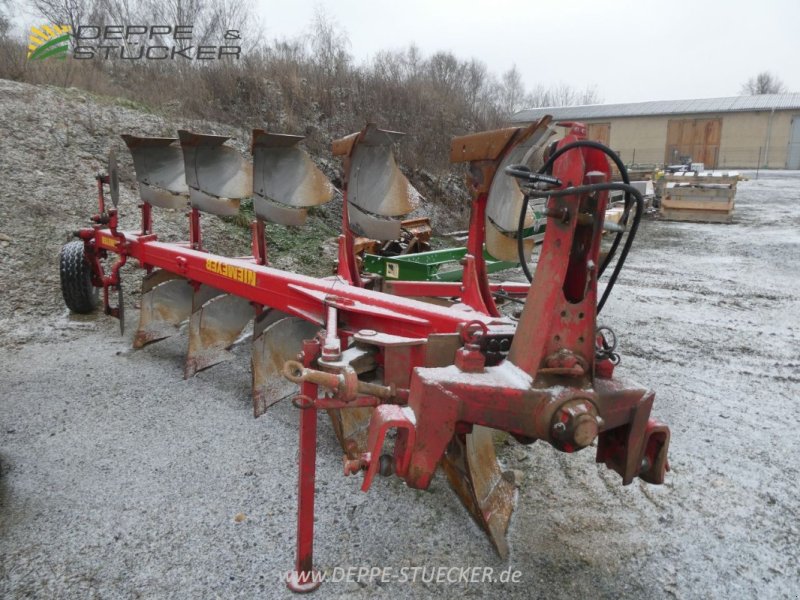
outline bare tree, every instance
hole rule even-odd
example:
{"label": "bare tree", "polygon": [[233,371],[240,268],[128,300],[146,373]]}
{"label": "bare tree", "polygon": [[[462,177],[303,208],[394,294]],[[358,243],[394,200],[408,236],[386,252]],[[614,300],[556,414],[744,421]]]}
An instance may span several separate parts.
{"label": "bare tree", "polygon": [[488,79],[488,70],[485,64],[473,58],[468,64],[466,70],[465,91],[466,99],[473,113],[477,112],[479,99]]}
{"label": "bare tree", "polygon": [[0,0],[0,39],[4,39],[8,34],[11,28],[11,23],[8,13],[7,15],[8,5],[6,0]]}
{"label": "bare tree", "polygon": [[94,12],[95,4],[92,0],[32,0],[31,4],[37,13],[53,24],[64,25],[69,25],[74,36],[77,31],[78,26],[83,22]]}
{"label": "bare tree", "polygon": [[408,48],[406,52],[406,60],[407,70],[410,78],[416,78],[419,74],[421,69],[421,65],[423,61],[423,57],[419,47],[412,43]]}
{"label": "bare tree", "polygon": [[581,91],[567,84],[561,83],[550,87],[546,87],[540,84],[535,87],[526,95],[525,102],[526,106],[530,108],[547,107],[555,107],[579,105],[596,104],[601,103],[602,99],[595,86],[588,86]]}
{"label": "bare tree", "polygon": [[603,99],[598,90],[596,85],[589,85],[580,93],[579,104],[582,105],[599,104],[603,102]]}
{"label": "bare tree", "polygon": [[313,59],[324,77],[335,77],[344,75],[352,59],[348,51],[349,39],[345,31],[339,29],[337,22],[318,5],[314,14],[310,36],[311,48],[313,52]]}
{"label": "bare tree", "polygon": [[464,78],[465,66],[455,55],[450,52],[440,51],[432,55],[428,61],[428,70],[433,81],[447,90],[454,91],[458,90]]}
{"label": "bare tree", "polygon": [[786,88],[783,82],[775,75],[768,71],[764,71],[753,77],[749,78],[742,86],[740,94],[745,95],[751,95],[774,94],[786,92]]}
{"label": "bare tree", "polygon": [[14,35],[9,4],[8,0],[0,0],[0,78],[19,79],[24,74],[26,49]]}
{"label": "bare tree", "polygon": [[514,66],[502,75],[501,108],[502,112],[509,115],[521,109],[525,103],[525,91],[520,74],[515,64]]}

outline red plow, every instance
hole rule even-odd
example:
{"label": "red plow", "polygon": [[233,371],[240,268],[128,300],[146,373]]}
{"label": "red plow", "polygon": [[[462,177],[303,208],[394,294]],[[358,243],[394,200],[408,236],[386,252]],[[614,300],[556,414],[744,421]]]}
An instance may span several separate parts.
{"label": "red plow", "polygon": [[[144,269],[140,316],[133,343],[137,349],[175,334],[188,321],[189,347],[184,373],[187,378],[232,356],[229,350],[252,324],[253,411],[259,417],[274,403],[289,396],[299,415],[298,516],[296,561],[289,588],[307,592],[319,585],[313,569],[314,490],[318,411],[327,411],[343,451],[345,475],[363,474],[362,490],[367,491],[377,475],[401,477],[411,488],[426,489],[439,466],[473,518],[485,530],[501,557],[508,555],[506,533],[516,496],[513,480],[502,472],[493,446],[493,429],[505,432],[526,445],[541,440],[568,454],[594,445],[597,461],[619,473],[625,486],[637,477],[658,485],[668,469],[669,428],[650,417],[654,392],[614,376],[616,339],[609,329],[597,326],[597,317],[629,252],[641,214],[641,195],[628,184],[623,165],[610,149],[585,140],[585,127],[572,123],[567,137],[550,145],[553,128],[548,117],[529,127],[501,129],[453,139],[450,159],[467,165],[467,181],[473,202],[462,282],[389,281],[360,273],[353,245],[357,235],[383,241],[400,238],[401,218],[419,206],[423,200],[399,169],[392,150],[401,134],[371,126],[333,143],[333,155],[343,158],[343,213],[336,274],[317,279],[273,268],[269,264],[264,222],[303,226],[309,209],[332,200],[335,190],[301,147],[301,137],[254,130],[250,161],[225,143],[227,138],[181,131],[177,139],[122,136],[132,155],[141,199],[141,225],[136,232],[119,228],[117,168],[112,156],[108,175],[98,176],[99,209],[92,226],[79,230],[61,252],[62,293],[70,310],[87,313],[95,308],[100,289],[105,312],[124,321],[120,268],[133,264]],[[201,214],[236,215],[241,199],[253,197],[252,252],[243,258],[211,254],[202,243]],[[162,243],[154,232],[154,208],[189,209],[189,239],[180,243]],[[537,264],[530,283],[490,283],[483,250],[500,259],[519,261],[527,274],[531,259]],[[603,224],[609,190],[627,193],[622,227]],[[540,203],[548,221],[543,243],[536,249],[530,235],[533,201]],[[610,183],[609,158],[621,167],[624,183]],[[611,273],[601,294],[598,281],[608,266]],[[604,230],[612,232],[612,243],[601,246]]]}

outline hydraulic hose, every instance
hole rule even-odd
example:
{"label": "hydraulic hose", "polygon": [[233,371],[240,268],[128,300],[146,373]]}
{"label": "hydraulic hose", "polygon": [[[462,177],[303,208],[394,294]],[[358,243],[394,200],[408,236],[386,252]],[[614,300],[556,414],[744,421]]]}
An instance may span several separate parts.
{"label": "hydraulic hose", "polygon": [[[517,232],[517,247],[520,264],[528,281],[532,281],[533,277],[527,265],[524,254],[524,224],[530,197],[555,197],[603,191],[618,190],[625,192],[625,207],[620,221],[623,225],[627,225],[631,206],[634,199],[636,207],[634,217],[629,229],[627,238],[616,264],[598,304],[597,313],[601,311],[614,286],[634,240],[644,209],[644,200],[642,194],[631,185],[627,170],[617,154],[602,144],[592,141],[582,140],[564,146],[550,156],[538,173],[543,174],[551,168],[556,159],[566,152],[582,147],[590,147],[602,151],[612,160],[619,170],[624,183],[616,183],[610,182],[577,186],[555,191],[528,191],[524,196],[519,218]],[[606,257],[599,269],[598,276],[602,275],[614,256],[625,231],[618,232]]]}

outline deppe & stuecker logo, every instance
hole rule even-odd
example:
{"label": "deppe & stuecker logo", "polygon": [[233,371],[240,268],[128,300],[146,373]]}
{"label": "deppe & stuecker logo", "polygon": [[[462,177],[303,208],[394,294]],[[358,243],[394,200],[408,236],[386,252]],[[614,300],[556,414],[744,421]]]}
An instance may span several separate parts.
{"label": "deppe & stuecker logo", "polygon": [[[143,60],[188,60],[209,61],[227,58],[239,59],[241,55],[240,32],[234,29],[226,30],[223,35],[224,43],[219,45],[209,44],[193,45],[193,25],[80,25],[72,36],[72,58],[78,60],[111,60],[115,59],[136,61]],[[28,59],[38,59],[56,56],[63,59],[67,54],[70,36],[70,27],[61,25],[46,25],[39,28],[31,27]]]}

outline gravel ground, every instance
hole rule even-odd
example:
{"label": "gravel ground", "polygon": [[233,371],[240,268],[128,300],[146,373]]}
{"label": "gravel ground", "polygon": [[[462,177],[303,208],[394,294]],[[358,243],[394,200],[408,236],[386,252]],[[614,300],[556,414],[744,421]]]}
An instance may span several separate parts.
{"label": "gravel ground", "polygon": [[[558,598],[590,597],[797,598],[800,593],[800,503],[796,489],[800,459],[797,401],[800,384],[800,173],[772,172],[740,184],[734,225],[709,225],[645,221],[627,267],[601,319],[621,337],[622,373],[656,389],[655,415],[672,427],[671,472],[664,487],[638,483],[622,488],[618,476],[596,465],[590,451],[568,457],[543,444],[503,446],[500,453],[506,466],[523,472],[517,508],[510,530],[511,558],[502,562],[439,475],[427,493],[408,489],[396,478],[379,479],[367,495],[359,492],[360,478],[342,478],[340,454],[327,420],[320,417],[316,564],[322,570],[355,566],[426,567],[475,566],[519,570],[519,583],[328,583],[316,597],[456,597],[493,595]],[[292,564],[295,518],[296,410],[288,403],[280,403],[258,421],[250,416],[248,344],[235,348],[237,358],[184,381],[185,333],[135,353],[112,320],[101,316],[73,317],[57,305],[59,294],[51,271],[37,288],[5,246],[0,277],[3,295],[0,335],[0,469],[0,597],[121,598],[288,597],[278,578]],[[54,272],[56,254],[33,243],[33,248]],[[79,217],[66,218],[63,229],[80,225]],[[15,317],[8,293],[15,303],[28,302]],[[140,275],[130,268],[127,279],[133,288]],[[82,181],[89,197],[92,181]]]}

